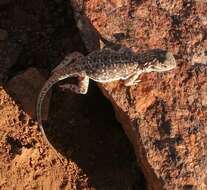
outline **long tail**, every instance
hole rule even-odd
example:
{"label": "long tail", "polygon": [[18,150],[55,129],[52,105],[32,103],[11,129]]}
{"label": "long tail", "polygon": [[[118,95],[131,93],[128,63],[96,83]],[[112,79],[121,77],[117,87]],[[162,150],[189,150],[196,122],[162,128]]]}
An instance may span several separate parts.
{"label": "long tail", "polygon": [[59,81],[69,77],[73,75],[74,74],[53,74],[46,82],[42,88],[40,92],[37,101],[36,110],[37,118],[37,122],[38,120],[40,130],[43,136],[43,138],[48,145],[58,157],[63,164],[64,164],[63,159],[64,159],[62,155],[61,156],[49,141],[47,137],[46,136],[45,132],[43,128],[42,119],[42,104],[44,100],[44,98],[49,90],[53,85]]}

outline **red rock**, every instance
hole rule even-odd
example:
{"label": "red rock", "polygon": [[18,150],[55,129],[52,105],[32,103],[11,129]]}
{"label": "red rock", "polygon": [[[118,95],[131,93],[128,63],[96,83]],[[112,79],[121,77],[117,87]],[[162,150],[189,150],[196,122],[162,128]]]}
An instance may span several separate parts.
{"label": "red rock", "polygon": [[[14,77],[8,82],[6,86],[9,91],[12,95],[13,98],[19,102],[25,112],[29,114],[32,118],[36,118],[36,108],[35,110],[37,98],[40,91],[46,80],[38,70],[34,68],[30,68],[23,73],[22,73]],[[42,116],[43,120],[47,120],[48,116],[49,105],[49,101],[51,93],[48,93],[48,95],[46,95],[45,100],[42,107]]]}
{"label": "red rock", "polygon": [[[148,0],[130,4],[129,1],[107,1],[88,0],[84,5],[84,12],[97,31],[99,31],[101,36],[114,36],[114,34],[123,34],[124,38],[117,40],[123,45],[130,47],[136,51],[144,50],[152,48],[157,48],[166,49],[174,53],[178,65],[176,69],[167,73],[158,74],[152,73],[141,76],[142,82],[135,86],[128,88],[124,87],[121,82],[116,82],[99,86],[106,97],[112,102],[117,118],[121,123],[127,135],[134,147],[138,162],[143,171],[151,189],[156,190],[164,189],[168,190],[181,189],[206,189],[206,177],[207,165],[206,160],[207,102],[207,69],[206,64],[194,64],[195,61],[204,60],[205,56],[198,57],[196,53],[199,42],[199,49],[206,50],[206,42],[204,38],[205,34],[203,27],[196,15],[200,17],[205,18],[207,7],[202,4],[202,11],[197,4],[185,3],[181,0],[174,2],[156,1]],[[80,4],[73,2],[77,0],[72,0],[74,5]],[[74,6],[75,11],[79,9]],[[159,2],[158,6],[155,2]]]}

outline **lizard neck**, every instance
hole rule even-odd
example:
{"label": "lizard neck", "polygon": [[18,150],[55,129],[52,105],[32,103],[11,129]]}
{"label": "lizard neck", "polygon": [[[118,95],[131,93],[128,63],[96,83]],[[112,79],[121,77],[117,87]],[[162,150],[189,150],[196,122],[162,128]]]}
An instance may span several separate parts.
{"label": "lizard neck", "polygon": [[165,62],[164,61],[166,58],[166,51],[158,49],[154,49],[147,51],[147,52],[135,54],[133,57],[134,61],[140,64],[141,67],[142,65],[142,68],[149,66],[149,64],[153,62],[155,60],[157,60],[161,62]]}

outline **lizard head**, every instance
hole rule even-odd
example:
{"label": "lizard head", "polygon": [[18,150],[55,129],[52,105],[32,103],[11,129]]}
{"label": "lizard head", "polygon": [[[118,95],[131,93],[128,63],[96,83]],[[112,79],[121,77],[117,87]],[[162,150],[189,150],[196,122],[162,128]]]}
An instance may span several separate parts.
{"label": "lizard head", "polygon": [[151,72],[153,71],[158,72],[162,72],[171,70],[175,68],[176,66],[176,61],[172,53],[168,52],[164,52],[160,54],[159,55],[159,60],[155,59],[152,63],[151,66],[150,64],[146,70],[146,72]]}

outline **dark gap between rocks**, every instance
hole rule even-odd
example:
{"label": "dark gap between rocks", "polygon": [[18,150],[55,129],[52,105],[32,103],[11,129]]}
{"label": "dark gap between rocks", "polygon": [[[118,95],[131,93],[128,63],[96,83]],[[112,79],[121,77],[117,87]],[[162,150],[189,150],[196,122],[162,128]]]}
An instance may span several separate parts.
{"label": "dark gap between rocks", "polygon": [[133,148],[126,136],[121,126],[117,121],[111,103],[103,96],[101,92],[95,84],[96,83],[90,81],[89,93],[85,95],[78,95],[67,91],[63,92],[57,86],[54,90],[50,105],[49,124],[46,131],[49,139],[51,139],[53,145],[65,156],[69,159],[71,159],[77,163],[83,170],[89,178],[90,184],[97,189],[102,188],[126,190],[129,186],[129,189],[146,189],[145,182],[143,175],[138,168]]}

